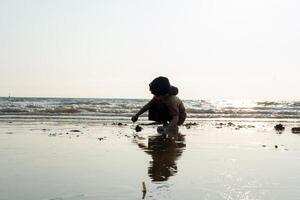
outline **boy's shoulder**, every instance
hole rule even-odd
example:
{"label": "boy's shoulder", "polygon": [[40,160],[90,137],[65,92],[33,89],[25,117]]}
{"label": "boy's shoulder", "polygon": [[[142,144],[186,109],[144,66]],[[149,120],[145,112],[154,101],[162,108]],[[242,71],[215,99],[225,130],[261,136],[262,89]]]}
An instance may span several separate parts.
{"label": "boy's shoulder", "polygon": [[175,95],[170,95],[170,97],[169,95],[167,99],[166,97],[166,101],[170,103],[174,103],[172,104],[177,103],[175,104],[180,103],[181,103],[181,102],[180,98]]}

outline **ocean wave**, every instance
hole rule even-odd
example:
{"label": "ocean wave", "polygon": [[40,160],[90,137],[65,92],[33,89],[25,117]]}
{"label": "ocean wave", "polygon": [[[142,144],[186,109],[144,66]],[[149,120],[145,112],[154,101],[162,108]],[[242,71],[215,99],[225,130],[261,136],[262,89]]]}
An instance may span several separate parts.
{"label": "ocean wave", "polygon": [[58,104],[65,105],[83,105],[98,106],[109,106],[113,104],[106,102],[95,102],[79,101],[75,101],[73,102],[66,102],[60,103]]}
{"label": "ocean wave", "polygon": [[292,103],[291,102],[291,107],[295,107],[300,108],[300,101],[296,101]]}
{"label": "ocean wave", "polygon": [[[11,99],[5,98],[0,98],[0,115],[47,115],[51,116],[55,115],[80,116],[125,116],[129,117],[136,113],[143,105],[149,101],[144,99],[87,99],[43,98],[15,98]],[[286,102],[281,101],[245,102],[231,101],[216,101],[194,100],[186,100],[184,103],[188,116],[199,118],[231,117],[274,118],[280,118],[284,117],[291,118],[300,118],[300,101],[292,101]]]}
{"label": "ocean wave", "polygon": [[284,103],[282,102],[268,101],[261,101],[256,103],[258,104],[256,105],[263,106],[276,106],[281,105]]}
{"label": "ocean wave", "polygon": [[59,107],[57,108],[53,108],[42,110],[39,112],[48,113],[58,113],[56,114],[61,113],[80,113],[80,110],[76,109],[78,108],[66,107]]}
{"label": "ocean wave", "polygon": [[186,112],[189,113],[204,113],[211,114],[216,112],[216,110],[208,109],[210,110],[202,109],[190,108],[186,108]]}
{"label": "ocean wave", "polygon": [[0,113],[26,113],[31,111],[25,109],[19,108],[1,108],[0,111]]}

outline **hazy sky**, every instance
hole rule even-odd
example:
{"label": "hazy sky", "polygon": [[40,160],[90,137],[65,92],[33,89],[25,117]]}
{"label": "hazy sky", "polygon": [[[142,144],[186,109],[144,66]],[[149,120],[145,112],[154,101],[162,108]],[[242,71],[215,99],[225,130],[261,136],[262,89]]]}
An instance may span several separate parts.
{"label": "hazy sky", "polygon": [[149,82],[158,75],[167,76],[173,84],[179,87],[181,98],[215,99],[300,99],[300,1],[294,0],[157,0],[10,0],[0,0],[0,96],[6,96],[10,93],[15,96],[93,97],[151,98],[148,88]]}

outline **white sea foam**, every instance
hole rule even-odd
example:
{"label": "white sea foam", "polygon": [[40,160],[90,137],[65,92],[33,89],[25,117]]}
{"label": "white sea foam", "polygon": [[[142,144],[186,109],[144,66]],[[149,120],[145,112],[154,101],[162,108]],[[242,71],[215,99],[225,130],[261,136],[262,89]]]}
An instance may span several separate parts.
{"label": "white sea foam", "polygon": [[[31,115],[42,116],[75,116],[79,117],[93,116],[104,117],[102,116],[119,117],[129,117],[138,111],[142,106],[149,101],[146,99],[99,99],[65,98],[2,98],[0,100],[0,115],[4,116],[13,115],[18,117]],[[184,100],[184,104],[189,117],[196,118],[291,118],[300,119],[300,101],[261,101],[257,102],[253,101],[240,101],[218,100],[211,101],[205,100]]]}

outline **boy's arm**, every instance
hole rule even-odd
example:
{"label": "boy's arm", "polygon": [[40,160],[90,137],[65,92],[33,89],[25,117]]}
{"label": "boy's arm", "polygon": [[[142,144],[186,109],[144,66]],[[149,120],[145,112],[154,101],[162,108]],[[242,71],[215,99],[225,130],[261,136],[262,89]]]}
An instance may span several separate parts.
{"label": "boy's arm", "polygon": [[179,110],[177,102],[177,99],[173,97],[169,99],[166,103],[168,108],[170,112],[171,117],[172,115],[172,119],[169,124],[169,125],[175,127],[178,125],[179,117]]}
{"label": "boy's arm", "polygon": [[136,116],[140,116],[141,115],[148,110],[149,110],[152,100],[150,101],[145,105],[137,112]]}
{"label": "boy's arm", "polygon": [[133,116],[132,119],[133,122],[137,121],[139,116],[141,115],[148,110],[149,110],[150,106],[151,106],[152,100],[150,100],[147,104],[142,107],[136,114],[136,115]]}

